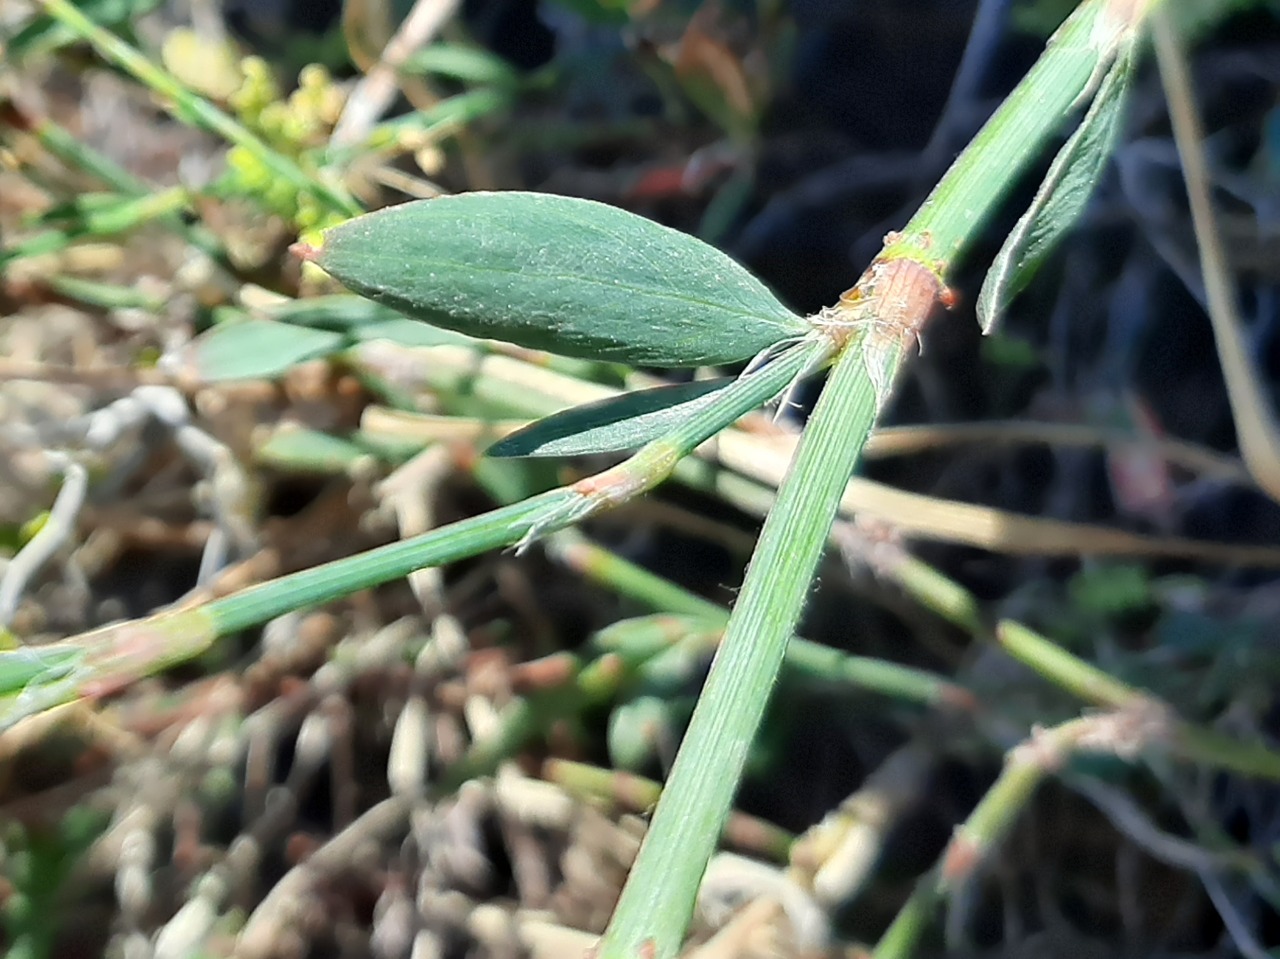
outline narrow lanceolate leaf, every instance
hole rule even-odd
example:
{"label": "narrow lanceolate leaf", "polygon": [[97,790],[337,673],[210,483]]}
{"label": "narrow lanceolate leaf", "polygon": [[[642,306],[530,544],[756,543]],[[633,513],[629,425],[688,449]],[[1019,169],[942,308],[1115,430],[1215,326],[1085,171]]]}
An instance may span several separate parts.
{"label": "narrow lanceolate leaf", "polygon": [[1134,43],[1127,39],[1117,51],[1079,128],[1073,133],[1054,160],[1032,204],[1007,237],[984,281],[977,305],[977,314],[984,333],[992,331],[1014,297],[1028,284],[1053,249],[1081,215],[1106,166],[1122,124],[1126,96],[1135,66]]}
{"label": "narrow lanceolate leaf", "polygon": [[356,218],[326,232],[320,249],[301,247],[299,251],[354,291],[428,323],[475,336],[566,355],[642,365],[688,367],[746,361],[776,343],[805,335],[809,324],[781,304],[764,285],[726,255],[692,237],[617,208],[587,200],[523,192],[477,193],[412,202]]}
{"label": "narrow lanceolate leaf", "polygon": [[486,455],[497,457],[572,456],[636,449],[671,432],[675,426],[715,402],[720,391],[734,382],[734,376],[666,386],[624,393],[548,416],[503,438],[488,449]]}

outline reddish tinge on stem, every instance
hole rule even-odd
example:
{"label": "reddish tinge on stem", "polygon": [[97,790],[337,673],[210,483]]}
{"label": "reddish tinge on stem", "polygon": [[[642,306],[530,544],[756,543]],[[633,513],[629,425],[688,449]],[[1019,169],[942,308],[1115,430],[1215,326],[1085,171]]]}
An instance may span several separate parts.
{"label": "reddish tinge on stem", "polygon": [[313,262],[317,261],[320,251],[319,249],[306,242],[301,241],[293,243],[289,248],[289,252],[299,259],[305,262]]}
{"label": "reddish tinge on stem", "polygon": [[901,342],[916,341],[939,305],[949,310],[957,300],[937,273],[917,260],[907,257],[897,257],[890,259],[876,259],[854,287],[842,295],[838,303],[815,318],[815,325],[842,348],[854,334],[860,332]]}

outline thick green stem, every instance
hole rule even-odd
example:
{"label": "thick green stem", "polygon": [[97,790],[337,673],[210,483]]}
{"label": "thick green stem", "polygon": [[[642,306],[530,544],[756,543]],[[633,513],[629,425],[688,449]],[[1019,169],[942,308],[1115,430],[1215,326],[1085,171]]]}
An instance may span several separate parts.
{"label": "thick green stem", "polygon": [[902,232],[888,242],[886,257],[905,256],[938,265],[940,274],[955,267],[972,237],[1002,201],[1007,191],[1043,152],[1046,142],[1059,131],[1100,74],[1099,67],[1112,53],[1109,46],[1127,25],[1105,0],[1083,3],[1051,38],[1048,49],[945,174]]}
{"label": "thick green stem", "polygon": [[670,958],[676,956],[691,917],[699,882],[733,798],[750,743],[756,731],[834,517],[840,492],[899,369],[904,345],[916,342],[934,305],[951,302],[943,280],[1006,193],[1091,90],[1148,5],[1094,0],[1084,3],[1054,37],[1047,52],[959,158],[901,234],[888,236],[885,249],[838,305],[814,318],[833,338],[853,345],[842,353],[801,440],[791,470],[780,487],[722,643],[644,844],[598,952],[601,959]]}
{"label": "thick green stem", "polygon": [[[698,885],[733,802],[744,763],[805,600],[842,492],[877,414],[877,396],[856,348],[839,358],[798,447],[796,457],[765,525],[736,606],[684,740],[697,748],[680,749],[646,839],[599,950],[600,959],[633,959],[638,956],[668,959],[678,952],[693,911]],[[692,807],[680,801],[691,794],[700,798]]]}

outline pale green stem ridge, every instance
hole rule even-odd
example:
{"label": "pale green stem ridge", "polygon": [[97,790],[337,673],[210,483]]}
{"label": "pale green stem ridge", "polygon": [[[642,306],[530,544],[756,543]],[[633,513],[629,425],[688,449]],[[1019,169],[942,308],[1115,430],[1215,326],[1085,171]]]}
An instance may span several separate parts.
{"label": "pale green stem ridge", "polygon": [[[691,918],[701,877],[733,802],[744,763],[804,603],[842,492],[875,419],[878,401],[857,347],[845,352],[837,362],[797,448],[796,456],[765,524],[738,601],[689,726],[685,742],[676,759],[647,836],[599,950],[599,959],[633,959],[641,955],[664,959],[676,956]],[[700,797],[694,805],[676,805],[686,796]]]}
{"label": "pale green stem ridge", "polygon": [[913,250],[913,258],[953,269],[966,244],[1000,203],[1007,189],[1043,151],[1046,141],[1059,130],[1097,76],[1099,65],[1111,52],[1102,48],[1095,28],[1101,18],[1109,15],[1106,2],[1083,3],[1050,40],[1049,48],[945,174],[886,254],[893,257],[896,247]]}

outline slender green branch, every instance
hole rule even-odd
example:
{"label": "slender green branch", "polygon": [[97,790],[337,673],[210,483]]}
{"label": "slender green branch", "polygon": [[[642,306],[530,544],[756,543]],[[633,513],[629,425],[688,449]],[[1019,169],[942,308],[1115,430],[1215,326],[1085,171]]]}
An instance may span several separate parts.
{"label": "slender green branch", "polygon": [[1075,753],[1088,752],[1108,754],[1131,760],[1153,742],[1161,741],[1166,733],[1159,713],[1127,709],[1074,719],[1051,729],[1038,731],[1007,754],[1003,771],[964,823],[955,832],[937,865],[918,881],[914,891],[872,953],[874,959],[910,959],[942,899],[972,879],[1016,821],[1043,781],[1063,768]]}
{"label": "slender green branch", "polygon": [[1085,101],[1127,34],[1139,25],[1147,9],[1161,0],[1119,3],[1108,0],[1085,0],[1052,37],[1046,51],[948,171],[901,233],[890,237],[885,257],[908,256],[935,267],[940,277],[957,266],[975,232],[997,208],[1006,192],[1042,153],[1046,143],[1060,131],[1073,111]]}
{"label": "slender green branch", "polygon": [[1143,693],[1117,680],[1101,669],[1088,663],[1030,629],[1016,622],[1004,621],[997,625],[996,640],[1011,655],[1065,690],[1086,701],[1114,708],[1131,703]]}
{"label": "slender green branch", "polygon": [[338,213],[353,217],[363,211],[342,187],[310,175],[291,160],[274,150],[247,128],[203,98],[194,93],[123,40],[94,23],[69,0],[41,0],[48,12],[93,46],[101,56],[122,69],[166,100],[174,116],[210,131],[249,152],[273,174],[314,197]]}
{"label": "slender green branch", "polygon": [[[787,668],[796,675],[818,682],[842,683],[908,702],[970,710],[977,705],[969,690],[937,674],[878,658],[854,655],[799,637],[793,637],[787,645],[785,660]],[[721,627],[729,620],[730,611],[588,541],[571,529],[553,535],[547,542],[548,552],[590,579],[608,585],[621,594],[663,611],[687,616]]]}
{"label": "slender green branch", "polygon": [[719,402],[691,418],[666,439],[650,444],[618,466],[573,485],[407,540],[301,572],[216,600],[206,607],[221,636],[252,626],[285,613],[402,577],[418,569],[526,541],[576,522],[592,513],[619,504],[656,486],[687,453],[746,413],[772,398],[826,349],[820,341],[800,345],[724,390]]}
{"label": "slender green branch", "polygon": [[119,234],[157,220],[170,221],[180,211],[189,205],[189,193],[184,187],[175,187],[156,193],[130,196],[103,208],[83,210],[75,223],[67,228],[44,231],[28,237],[9,249],[0,252],[0,262],[57,252],[70,246],[78,239]]}
{"label": "slender green branch", "polygon": [[875,959],[909,959],[932,919],[938,903],[961,882],[970,878],[1003,837],[1039,786],[1053,770],[1046,760],[1051,754],[1057,762],[1064,751],[1070,749],[1082,731],[1083,719],[1038,734],[1034,743],[1025,743],[1009,753],[1003,771],[965,822],[956,830],[939,863],[918,881],[914,891],[877,944],[872,954]]}
{"label": "slender green branch", "polygon": [[[591,800],[602,800],[641,812],[651,808],[660,796],[663,787],[658,783],[633,773],[601,768],[569,760],[549,759],[543,765],[543,777],[562,786],[569,791]],[[790,833],[768,822],[740,813],[733,813],[726,822],[724,837],[727,842],[740,848],[747,848],[775,861],[786,862],[794,838]]]}
{"label": "slender green branch", "polygon": [[219,638],[261,624],[275,617],[403,577],[413,571],[529,541],[637,496],[663,481],[682,457],[748,412],[773,398],[798,376],[820,362],[830,348],[829,342],[817,338],[801,343],[720,392],[717,403],[697,412],[665,438],[650,444],[618,466],[580,482],[415,537],[273,580],[229,595],[192,610],[165,613],[113,625],[52,644],[47,649],[67,650],[76,665],[68,677],[66,669],[33,679],[4,683],[6,667],[25,677],[26,650],[0,653],[0,693],[19,692],[18,699],[0,702],[0,731],[30,714],[79,696],[99,695],[119,689],[140,677],[201,654]]}
{"label": "slender green branch", "polygon": [[[1121,681],[1022,624],[1011,621],[1000,622],[993,633],[982,623],[976,599],[963,587],[919,559],[903,555],[890,564],[887,570],[912,596],[983,643],[997,642],[1011,656],[1060,688],[1089,703],[1113,709],[1165,708],[1153,694]],[[1280,782],[1280,753],[1261,742],[1242,742],[1203,726],[1170,717],[1167,750],[1182,760],[1261,779]]]}
{"label": "slender green branch", "polygon": [[1111,4],[1097,0],[1084,4],[1060,30],[1042,58],[955,163],[902,234],[888,237],[885,250],[837,305],[814,320],[833,337],[852,344],[838,360],[797,449],[790,473],[781,485],[719,651],[633,871],[600,947],[601,959],[632,959],[639,954],[665,959],[676,956],[689,921],[699,881],[733,797],[748,745],[756,730],[836,512],[840,491],[853,468],[880,406],[891,392],[905,347],[917,340],[935,304],[950,302],[943,280],[1016,177],[1023,172],[1061,125],[1106,62],[1127,23],[1113,21]]}
{"label": "slender green branch", "polygon": [[[153,186],[133,175],[104,154],[71,135],[67,130],[46,117],[31,120],[17,113],[15,107],[15,126],[29,130],[42,146],[60,160],[84,171],[120,193],[133,197],[149,197],[154,191]],[[191,244],[209,256],[225,269],[234,273],[234,266],[220,240],[206,228],[196,223],[189,223],[177,214],[168,214],[161,217],[161,221],[176,230]]]}
{"label": "slender green branch", "polygon": [[[1059,686],[1087,701],[1114,708],[1135,708],[1145,703],[1163,708],[1151,694],[1120,682],[1101,670],[1077,657],[1045,637],[1020,624],[1006,621],[997,626],[997,637],[1002,647],[1017,659]],[[1171,719],[1167,748],[1181,759],[1257,778],[1280,782],[1280,754],[1263,743],[1241,742],[1207,728]]]}
{"label": "slender green branch", "polygon": [[527,538],[544,513],[571,508],[579,498],[572,490],[562,488],[425,534],[295,573],[220,598],[203,607],[221,637],[261,624],[280,615],[404,577],[417,569],[437,566],[486,551],[512,545]]}

